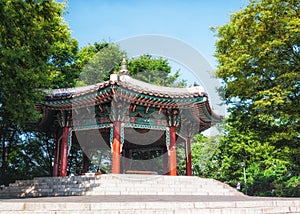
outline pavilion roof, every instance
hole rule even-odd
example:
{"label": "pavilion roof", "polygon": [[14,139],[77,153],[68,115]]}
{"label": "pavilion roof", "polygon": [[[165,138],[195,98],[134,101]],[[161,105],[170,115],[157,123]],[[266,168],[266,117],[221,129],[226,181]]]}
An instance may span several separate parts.
{"label": "pavilion roof", "polygon": [[116,74],[112,74],[110,80],[102,83],[99,83],[87,86],[80,86],[72,88],[52,89],[48,90],[44,90],[47,95],[46,100],[56,100],[69,99],[75,97],[81,96],[95,92],[107,87],[115,85],[134,92],[143,94],[151,96],[166,98],[189,98],[201,96],[207,96],[207,93],[205,93],[203,87],[199,86],[195,86],[187,88],[180,88],[160,86],[147,83],[133,78],[127,75],[123,75],[119,76]]}
{"label": "pavilion roof", "polygon": [[128,100],[129,103],[147,106],[152,106],[160,108],[178,108],[187,109],[193,116],[189,119],[203,120],[202,122],[208,124],[218,122],[223,118],[214,112],[211,108],[208,101],[208,95],[204,91],[203,87],[199,86],[195,86],[187,88],[177,88],[153,85],[133,78],[128,75],[124,75],[112,74],[109,80],[102,83],[93,84],[93,85],[59,89],[45,90],[47,95],[45,100],[42,105],[52,110],[71,109],[76,106],[89,106],[106,102],[111,101],[116,95]]}
{"label": "pavilion roof", "polygon": [[202,131],[221,121],[223,118],[212,110],[208,100],[208,95],[201,86],[194,86],[186,88],[180,88],[160,86],[147,83],[130,77],[124,60],[123,60],[120,72],[120,74],[112,73],[108,81],[87,86],[81,86],[70,88],[54,89],[44,90],[46,96],[44,101],[36,106],[44,115],[44,121],[49,119],[48,114],[55,114],[54,111],[59,110],[71,110],[79,108],[86,108],[98,105],[102,105],[117,100],[124,101],[133,105],[134,106],[144,106],[147,110],[150,106],[159,109],[159,113],[163,109],[167,110],[170,109],[179,109],[184,119],[192,123],[200,124],[199,131]]}

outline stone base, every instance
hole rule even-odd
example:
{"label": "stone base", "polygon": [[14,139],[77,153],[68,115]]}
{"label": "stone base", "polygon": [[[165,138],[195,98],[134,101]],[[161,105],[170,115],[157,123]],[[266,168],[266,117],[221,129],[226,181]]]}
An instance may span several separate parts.
{"label": "stone base", "polygon": [[227,214],[282,214],[280,213],[300,214],[300,198],[274,198],[252,197],[246,196],[229,186],[213,179],[205,179],[197,177],[177,176],[145,175],[96,175],[92,175],[50,178],[36,178],[32,180],[17,181],[13,184],[0,190],[0,214],[4,213],[9,214],[27,214],[32,213],[55,214],[70,214],[78,213],[82,214],[111,213],[140,213],[144,214],[151,213],[181,213],[188,214],[192,213]]}
{"label": "stone base", "polygon": [[140,213],[144,214],[151,213],[162,213],[207,214],[275,214],[287,213],[292,214],[300,214],[300,199],[266,198],[239,196],[148,196],[84,196],[78,197],[74,196],[68,197],[58,197],[36,198],[18,199],[4,200],[0,201],[0,213],[13,214],[41,213],[46,214],[75,214],[118,213]]}

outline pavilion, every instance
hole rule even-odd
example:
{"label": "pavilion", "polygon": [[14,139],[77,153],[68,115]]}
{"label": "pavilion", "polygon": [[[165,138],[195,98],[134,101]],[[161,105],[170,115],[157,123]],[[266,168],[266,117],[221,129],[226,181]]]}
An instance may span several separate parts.
{"label": "pavilion", "polygon": [[[123,59],[120,72],[112,74],[109,80],[101,83],[81,87],[47,90],[45,100],[35,106],[43,115],[38,124],[39,129],[49,133],[56,138],[56,146],[53,169],[53,176],[67,176],[68,155],[72,146],[79,143],[83,153],[82,171],[87,173],[89,152],[95,148],[95,144],[101,144],[111,149],[111,172],[114,174],[143,171],[139,169],[132,169],[129,163],[133,158],[136,151],[154,151],[158,154],[168,154],[162,161],[163,174],[177,175],[176,150],[176,144],[185,143],[186,175],[192,175],[191,139],[194,135],[207,129],[221,121],[222,117],[213,112],[208,101],[208,95],[200,85],[187,88],[173,88],[154,85],[140,81],[130,77],[126,64],[127,60]],[[122,157],[126,157],[125,164],[121,164]]]}

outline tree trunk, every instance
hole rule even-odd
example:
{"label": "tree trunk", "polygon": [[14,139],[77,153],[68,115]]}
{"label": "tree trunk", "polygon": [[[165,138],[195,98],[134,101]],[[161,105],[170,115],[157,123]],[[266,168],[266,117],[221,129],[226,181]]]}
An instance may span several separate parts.
{"label": "tree trunk", "polygon": [[6,137],[4,133],[2,136],[1,134],[1,160],[0,177],[0,182],[3,183],[5,178],[4,177],[7,167],[7,155],[5,143],[5,139]]}

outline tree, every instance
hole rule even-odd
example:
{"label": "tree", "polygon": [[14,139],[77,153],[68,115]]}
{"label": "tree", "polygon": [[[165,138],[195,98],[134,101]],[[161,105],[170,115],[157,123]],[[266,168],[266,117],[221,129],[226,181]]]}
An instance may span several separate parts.
{"label": "tree", "polygon": [[193,175],[199,176],[202,177],[211,177],[213,173],[212,173],[210,165],[215,163],[211,163],[211,159],[212,157],[215,153],[219,146],[220,136],[216,135],[217,136],[204,136],[204,135],[200,133],[196,135],[195,135],[192,141],[192,146],[191,150],[192,156],[192,163]]}
{"label": "tree", "polygon": [[112,43],[102,42],[104,43],[96,43],[92,45],[87,46],[81,49],[78,54],[78,58],[76,62],[77,66],[81,70],[79,79],[76,85],[89,85],[99,83],[108,80],[110,76],[110,74],[114,72],[117,66],[119,66],[125,53],[125,52],[120,50],[119,46]]}
{"label": "tree", "polygon": [[[254,155],[249,161],[253,161],[254,156],[259,160],[263,157],[258,155],[265,150],[278,160],[287,161],[288,163],[283,164],[291,178],[298,178],[300,174],[299,166],[300,162],[299,155],[300,147],[300,119],[299,115],[300,109],[299,101],[300,89],[300,43],[300,25],[299,2],[291,0],[280,1],[276,0],[252,0],[246,8],[232,15],[229,23],[217,29],[216,56],[218,60],[217,77],[221,78],[223,82],[222,92],[225,96],[225,101],[229,106],[230,117],[228,119],[230,129],[226,129],[228,136],[233,135],[235,142],[230,138],[224,138],[225,142],[221,152],[228,150],[224,158],[231,158],[231,153],[236,154],[238,153],[232,144],[238,144],[262,150],[257,152],[246,151],[245,155],[249,156]],[[265,173],[268,168],[257,165],[255,167]],[[228,168],[226,173],[234,175],[234,169]],[[237,156],[233,160],[241,162],[243,158]],[[236,164],[228,160],[230,167]],[[236,138],[247,139],[244,143]],[[258,162],[249,162],[249,167]],[[267,178],[266,173],[262,177]],[[232,176],[225,179],[232,179]]]}
{"label": "tree", "polygon": [[63,5],[54,1],[42,0],[38,1],[0,0],[0,33],[0,74],[1,78],[0,87],[1,88],[0,95],[1,110],[0,112],[1,122],[15,123],[21,125],[37,117],[34,104],[41,99],[41,95],[37,89],[46,86],[49,73],[48,66],[50,61],[58,61],[53,55],[57,44],[69,40],[70,32],[62,18],[63,10]]}
{"label": "tree", "polygon": [[0,179],[0,183],[6,185],[15,181],[15,180],[32,179],[35,177],[46,176],[50,176],[52,173],[52,166],[54,154],[54,148],[55,144],[54,140],[50,138],[43,133],[35,132],[20,132],[13,136],[15,136],[14,140],[9,142],[11,145],[7,149],[7,166],[4,177]]}
{"label": "tree", "polygon": [[50,75],[48,78],[50,83],[49,88],[66,88],[75,86],[79,76],[80,70],[78,64],[76,63],[78,51],[78,43],[76,39],[70,37],[67,41],[56,42],[54,46],[54,51],[49,62],[48,67],[49,72],[50,70]]}
{"label": "tree", "polygon": [[[49,76],[54,69],[63,71],[63,66],[73,63],[68,59],[69,50],[75,52],[77,42],[71,39],[69,30],[66,24],[63,20],[64,4],[51,0],[39,0],[33,1],[25,0],[0,0],[0,84],[0,141],[1,165],[0,176],[1,180],[6,180],[6,176],[9,169],[9,164],[14,154],[16,148],[23,148],[18,146],[20,136],[24,135],[22,129],[28,125],[28,121],[32,121],[40,117],[34,105],[43,99],[43,94],[37,89],[49,86],[60,85],[55,81],[51,84],[49,80],[54,79]],[[72,46],[70,50],[68,45]]]}
{"label": "tree", "polygon": [[169,64],[168,60],[161,58],[154,58],[150,55],[143,55],[139,57],[129,60],[128,65],[128,69],[130,73],[130,75],[139,80],[157,85],[166,86],[172,86],[185,87],[186,85],[186,81],[184,80],[180,80],[178,79],[180,75],[178,70],[175,74],[171,75],[171,67]]}
{"label": "tree", "polygon": [[[94,45],[90,45],[83,48],[78,52],[76,62],[76,67],[81,70],[79,79],[76,85],[88,85],[97,83],[102,82],[108,80],[111,74],[116,71],[119,71],[122,58],[127,54],[121,50],[119,46],[113,43],[103,42],[101,43],[94,43]],[[132,77],[139,80],[158,85],[169,86],[186,87],[186,80],[179,80],[179,71],[175,72],[175,74],[171,76],[171,68],[168,61],[162,58],[154,58],[150,55],[143,55],[137,58],[133,58],[128,60],[128,69]]]}
{"label": "tree", "polygon": [[[243,122],[240,121],[229,123],[226,124],[226,132],[219,142],[219,146],[214,154],[206,165],[207,169],[211,176],[219,180],[224,181],[233,186],[238,182],[242,184],[244,193],[247,184],[248,193],[249,195],[267,195],[280,196],[287,195],[287,185],[294,175],[289,172],[293,167],[290,155],[291,149],[288,147],[277,148],[265,139],[261,139],[261,137],[250,129],[240,132],[236,127]],[[244,177],[242,163],[245,163],[246,171],[247,183],[244,183]]]}
{"label": "tree", "polygon": [[234,14],[231,18],[230,23],[219,28],[217,35],[219,39],[216,44],[216,55],[219,63],[217,71],[217,76],[223,80],[226,103],[230,105],[230,111],[239,118],[244,120],[244,125],[263,133],[261,134],[279,143],[284,143],[289,142],[295,145],[299,142],[299,130],[300,121],[297,113],[300,109],[299,103],[300,87],[300,75],[299,71],[300,67],[300,29],[299,4],[295,1],[261,0],[263,1],[251,1],[247,8]]}

